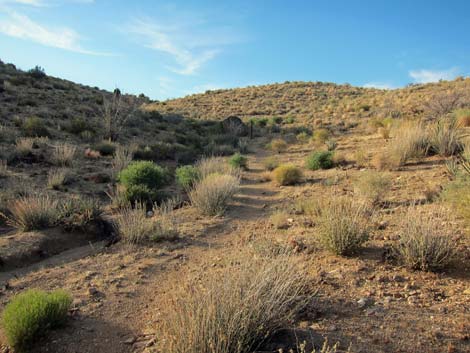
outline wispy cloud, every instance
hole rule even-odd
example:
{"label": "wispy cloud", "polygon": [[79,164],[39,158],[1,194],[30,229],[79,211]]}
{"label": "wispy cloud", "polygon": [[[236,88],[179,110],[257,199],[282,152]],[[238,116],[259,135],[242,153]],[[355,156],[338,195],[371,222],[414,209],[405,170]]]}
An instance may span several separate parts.
{"label": "wispy cloud", "polygon": [[202,31],[197,27],[206,24],[201,21],[195,21],[191,23],[184,22],[184,25],[179,24],[157,23],[155,20],[136,18],[126,27],[127,32],[136,36],[137,40],[146,47],[169,56],[173,63],[166,66],[166,69],[181,75],[191,75],[195,74],[207,63],[213,59],[222,51],[222,47],[231,42],[230,38],[222,39],[220,33]]}
{"label": "wispy cloud", "polygon": [[369,82],[365,84],[364,83],[363,87],[368,88],[372,88],[383,89],[388,90],[396,88],[396,87],[388,83],[382,82]]}
{"label": "wispy cloud", "polygon": [[6,18],[0,18],[0,33],[12,37],[20,39],[27,40],[46,46],[89,55],[112,55],[105,53],[100,53],[83,48],[80,42],[82,37],[74,30],[66,27],[53,28],[45,26],[39,23],[34,21],[27,16],[14,11],[8,11]]}
{"label": "wispy cloud", "polygon": [[440,80],[451,80],[458,76],[460,70],[455,67],[445,70],[426,70],[428,69],[413,70],[409,71],[409,76],[413,79],[415,83],[425,83],[436,82]]}

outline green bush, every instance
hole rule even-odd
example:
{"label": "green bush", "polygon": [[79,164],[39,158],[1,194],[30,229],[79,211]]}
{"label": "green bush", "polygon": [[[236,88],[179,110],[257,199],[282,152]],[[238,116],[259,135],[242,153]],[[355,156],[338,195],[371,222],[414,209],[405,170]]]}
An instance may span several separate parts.
{"label": "green bush", "polygon": [[78,135],[79,135],[85,131],[88,131],[90,127],[88,123],[83,118],[79,117],[71,120],[66,127],[66,131],[73,134]]}
{"label": "green bush", "polygon": [[30,117],[25,120],[21,127],[24,135],[30,137],[46,137],[50,136],[50,134],[46,126],[45,125],[44,121],[39,118],[35,117]]}
{"label": "green bush", "polygon": [[33,289],[22,293],[13,298],[4,309],[2,321],[3,328],[9,345],[16,351],[23,351],[31,346],[36,339],[42,336],[49,330],[59,327],[65,323],[68,311],[72,302],[70,295],[60,290],[49,293],[42,291]]}
{"label": "green bush", "polygon": [[276,168],[273,172],[273,179],[280,185],[292,185],[296,184],[300,182],[303,176],[302,171],[297,166],[289,164],[281,165]]}
{"label": "green bush", "polygon": [[113,155],[116,149],[116,145],[111,142],[106,141],[102,141],[102,142],[97,144],[93,146],[93,150],[100,152],[101,155],[104,156],[109,156]]}
{"label": "green bush", "polygon": [[118,175],[118,181],[125,187],[127,199],[132,202],[139,201],[154,201],[156,197],[158,189],[165,185],[168,180],[168,174],[165,169],[150,161],[137,161],[131,163],[128,167],[122,170]]}
{"label": "green bush", "polygon": [[306,167],[311,170],[326,169],[332,168],[334,164],[333,161],[333,153],[330,151],[316,151],[318,152],[314,152],[307,157],[306,162]]}
{"label": "green bush", "polygon": [[194,186],[196,182],[200,179],[200,175],[199,170],[194,166],[188,165],[186,166],[178,167],[175,172],[177,184],[181,187],[186,190],[188,190]]}
{"label": "green bush", "polygon": [[236,168],[238,168],[246,170],[248,169],[248,161],[247,157],[244,156],[239,153],[235,153],[229,160],[229,163],[231,167]]}

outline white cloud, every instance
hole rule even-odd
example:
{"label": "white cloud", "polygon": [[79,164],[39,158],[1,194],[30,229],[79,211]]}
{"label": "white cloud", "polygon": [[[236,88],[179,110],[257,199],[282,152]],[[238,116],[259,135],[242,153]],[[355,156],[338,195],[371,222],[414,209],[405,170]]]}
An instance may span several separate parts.
{"label": "white cloud", "polygon": [[175,73],[182,75],[190,75],[195,74],[208,62],[215,58],[221,51],[221,46],[228,43],[220,41],[220,36],[214,34],[214,41],[211,41],[211,33],[201,33],[190,23],[185,23],[184,27],[170,24],[160,25],[150,20],[142,19],[135,19],[126,28],[129,33],[137,36],[139,40],[146,47],[159,52],[169,55],[176,65],[167,65],[166,68]]}
{"label": "white cloud", "polygon": [[427,69],[413,70],[409,71],[409,76],[413,79],[415,83],[425,83],[436,82],[440,80],[451,80],[455,78],[459,73],[459,69],[454,67],[446,70],[425,70]]}
{"label": "white cloud", "polygon": [[10,10],[7,17],[0,19],[0,33],[12,37],[20,39],[27,40],[46,46],[52,47],[83,54],[96,55],[111,55],[104,53],[100,53],[84,49],[80,43],[81,36],[72,29],[64,27],[58,28],[49,28],[32,20],[28,17],[19,13]]}
{"label": "white cloud", "polygon": [[388,90],[396,88],[392,85],[388,83],[380,82],[369,82],[365,84],[364,83],[363,87],[368,88],[372,88],[383,89]]}

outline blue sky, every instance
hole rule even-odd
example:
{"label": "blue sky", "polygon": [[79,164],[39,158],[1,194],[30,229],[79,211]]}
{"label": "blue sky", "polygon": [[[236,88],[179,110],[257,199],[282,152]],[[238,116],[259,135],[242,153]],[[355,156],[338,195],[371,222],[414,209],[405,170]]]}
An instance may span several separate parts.
{"label": "blue sky", "polygon": [[128,93],[143,93],[154,99],[177,97],[210,89],[236,87],[286,81],[322,81],[388,88],[400,87],[412,82],[423,83],[470,74],[470,38],[468,34],[470,22],[470,1],[400,0],[357,0],[303,1],[295,0],[183,1],[63,0],[0,0],[0,58],[25,70],[40,64],[48,74],[107,89],[118,87]]}

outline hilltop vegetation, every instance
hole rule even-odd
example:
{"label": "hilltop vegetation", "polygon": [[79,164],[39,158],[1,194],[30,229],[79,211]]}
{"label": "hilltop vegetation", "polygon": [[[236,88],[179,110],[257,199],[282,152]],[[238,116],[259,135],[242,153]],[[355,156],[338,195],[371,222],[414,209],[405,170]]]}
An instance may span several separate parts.
{"label": "hilltop vegetation", "polygon": [[104,91],[48,76],[39,66],[25,73],[12,65],[0,63],[0,303],[4,307],[2,349],[8,346],[35,352],[174,352],[183,353],[324,352],[464,352],[469,350],[470,258],[469,214],[470,184],[470,78],[387,91],[324,83],[288,83],[209,92],[164,102],[151,102],[147,97]]}

